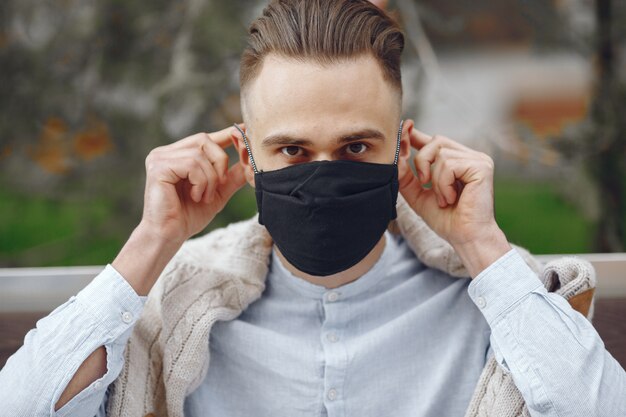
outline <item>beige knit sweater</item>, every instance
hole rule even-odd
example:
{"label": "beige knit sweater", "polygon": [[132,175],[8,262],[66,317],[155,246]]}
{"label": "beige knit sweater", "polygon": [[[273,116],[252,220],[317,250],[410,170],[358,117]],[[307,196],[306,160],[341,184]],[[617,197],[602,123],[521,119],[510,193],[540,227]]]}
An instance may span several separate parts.
{"label": "beige knit sweater", "polygon": [[[185,397],[199,386],[207,373],[210,361],[209,350],[209,333],[215,320],[231,320],[238,316],[247,306],[260,297],[264,289],[271,251],[272,240],[264,226],[259,225],[256,217],[230,225],[186,242],[165,269],[150,293],[142,313],[126,346],[124,367],[120,375],[112,385],[106,414],[111,417],[182,417]],[[563,257],[544,266],[523,248],[514,246],[533,270],[539,275],[548,290],[558,292],[591,320],[593,312],[593,290],[595,286],[595,273],[589,262],[573,257]],[[428,267],[439,269],[455,277],[469,277],[460,259],[451,246],[430,229],[399,195],[397,208],[398,216],[388,227],[394,233],[401,233],[417,257]],[[492,357],[484,367],[465,417],[506,417],[529,416],[523,400],[509,373]]]}

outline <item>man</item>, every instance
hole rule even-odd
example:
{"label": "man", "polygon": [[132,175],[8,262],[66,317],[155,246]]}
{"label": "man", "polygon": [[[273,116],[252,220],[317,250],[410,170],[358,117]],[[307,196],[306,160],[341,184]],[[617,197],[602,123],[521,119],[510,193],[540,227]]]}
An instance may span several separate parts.
{"label": "man", "polygon": [[[532,416],[614,416],[626,414],[626,374],[605,349],[591,324],[558,295],[548,293],[519,250],[511,246],[495,221],[493,207],[493,160],[444,136],[430,136],[416,130],[412,120],[401,121],[400,55],[404,44],[401,32],[383,12],[364,0],[285,0],[272,2],[252,25],[241,67],[243,124],[208,135],[201,133],[153,150],[146,160],[147,178],[143,218],[115,260],[81,292],[40,321],[0,374],[2,414],[35,416],[152,415],[189,416],[317,416],[322,415],[463,416],[488,358],[494,354],[502,368],[511,372]],[[246,182],[256,189],[259,216],[192,240]],[[453,278],[451,265],[461,260],[468,279]],[[230,167],[225,148],[233,144],[240,160]],[[410,169],[410,147],[419,150],[413,160],[418,176]],[[402,233],[394,234],[387,226],[395,223]]]}

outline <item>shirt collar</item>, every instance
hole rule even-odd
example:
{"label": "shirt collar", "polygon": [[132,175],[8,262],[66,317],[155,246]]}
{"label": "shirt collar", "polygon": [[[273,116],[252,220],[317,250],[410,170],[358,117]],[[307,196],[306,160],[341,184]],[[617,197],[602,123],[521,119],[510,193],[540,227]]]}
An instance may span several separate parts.
{"label": "shirt collar", "polygon": [[312,283],[294,275],[285,267],[274,249],[272,249],[270,272],[268,279],[274,284],[286,287],[303,296],[310,298],[319,299],[323,298],[325,294],[332,292],[336,292],[343,298],[354,296],[362,293],[385,277],[384,276],[387,270],[386,266],[396,244],[395,240],[389,231],[385,231],[385,246],[381,255],[374,265],[364,274],[355,280],[335,288],[327,288],[323,286]]}

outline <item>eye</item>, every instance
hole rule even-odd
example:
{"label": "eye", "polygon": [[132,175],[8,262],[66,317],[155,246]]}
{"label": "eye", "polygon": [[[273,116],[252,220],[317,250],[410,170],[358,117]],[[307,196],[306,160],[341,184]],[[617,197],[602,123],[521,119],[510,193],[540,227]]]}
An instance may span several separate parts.
{"label": "eye", "polygon": [[359,154],[364,152],[367,150],[367,146],[363,143],[353,143],[347,146],[348,153],[355,154]]}
{"label": "eye", "polygon": [[296,146],[287,146],[281,148],[281,152],[285,155],[290,156],[297,156],[300,150],[300,147]]}

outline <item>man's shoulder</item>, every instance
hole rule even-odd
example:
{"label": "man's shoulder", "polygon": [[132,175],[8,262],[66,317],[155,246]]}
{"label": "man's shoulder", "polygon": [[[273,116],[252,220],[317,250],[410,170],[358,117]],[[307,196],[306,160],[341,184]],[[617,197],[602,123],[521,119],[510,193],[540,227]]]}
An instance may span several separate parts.
{"label": "man's shoulder", "polygon": [[156,282],[167,291],[184,282],[197,289],[214,286],[222,282],[225,277],[234,284],[240,283],[239,288],[246,288],[246,294],[256,294],[262,286],[260,282],[266,276],[272,242],[263,226],[254,218],[235,222],[213,230],[207,234],[188,239],[170,261],[162,274],[164,279],[160,279]]}

